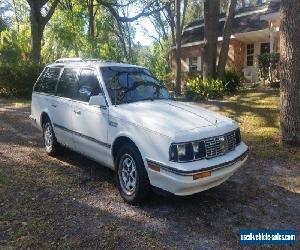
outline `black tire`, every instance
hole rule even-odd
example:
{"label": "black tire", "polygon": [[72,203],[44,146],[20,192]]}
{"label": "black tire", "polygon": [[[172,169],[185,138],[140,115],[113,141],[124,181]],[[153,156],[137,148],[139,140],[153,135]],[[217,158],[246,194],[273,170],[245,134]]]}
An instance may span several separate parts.
{"label": "black tire", "polygon": [[[43,124],[43,138],[45,149],[48,155],[53,156],[57,155],[60,151],[61,148],[60,147],[59,143],[58,143],[56,138],[54,132],[51,122],[49,118],[47,118]],[[50,133],[51,135],[47,134]]]}
{"label": "black tire", "polygon": [[[133,205],[141,202],[147,198],[150,193],[151,189],[149,178],[139,151],[135,145],[130,143],[121,147],[117,154],[116,163],[116,183],[121,196],[126,202]],[[126,186],[124,179],[122,176],[122,169],[125,170],[124,166],[126,159],[133,160],[135,167],[135,173],[136,183],[135,187],[133,191],[129,192],[124,185]],[[129,175],[129,179],[131,178]]]}

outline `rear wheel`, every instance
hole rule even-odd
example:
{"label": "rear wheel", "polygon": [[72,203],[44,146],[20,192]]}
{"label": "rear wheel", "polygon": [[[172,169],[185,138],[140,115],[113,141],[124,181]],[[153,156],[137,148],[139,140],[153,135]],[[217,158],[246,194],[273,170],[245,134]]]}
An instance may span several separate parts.
{"label": "rear wheel", "polygon": [[43,127],[43,136],[45,149],[48,155],[54,156],[57,155],[60,149],[60,145],[58,143],[56,139],[52,125],[49,119],[48,119],[44,122]]}
{"label": "rear wheel", "polygon": [[150,184],[149,180],[148,175],[144,166],[142,158],[138,150],[135,145],[131,144],[127,144],[122,147],[119,151],[116,163],[116,180],[117,186],[122,197],[125,201],[131,204],[135,204],[140,202],[145,199],[148,195],[150,191]]}

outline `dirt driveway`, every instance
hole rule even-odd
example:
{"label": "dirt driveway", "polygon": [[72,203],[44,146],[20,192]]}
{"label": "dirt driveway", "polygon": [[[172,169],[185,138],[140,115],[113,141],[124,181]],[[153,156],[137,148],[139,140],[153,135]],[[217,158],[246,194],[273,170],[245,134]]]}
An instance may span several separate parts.
{"label": "dirt driveway", "polygon": [[155,193],[147,203],[136,207],[125,204],[120,197],[114,185],[114,173],[76,153],[66,150],[57,158],[48,157],[42,147],[41,133],[32,127],[28,119],[30,109],[28,104],[15,103],[1,99],[0,104],[0,247],[67,248],[162,248],[183,248],[216,249],[239,248],[239,229],[258,229],[262,228],[279,229],[297,229],[300,233],[300,214],[299,167],[292,169],[288,168],[280,161],[263,161],[251,155],[246,165],[228,181],[216,188],[185,198],[162,195]]}

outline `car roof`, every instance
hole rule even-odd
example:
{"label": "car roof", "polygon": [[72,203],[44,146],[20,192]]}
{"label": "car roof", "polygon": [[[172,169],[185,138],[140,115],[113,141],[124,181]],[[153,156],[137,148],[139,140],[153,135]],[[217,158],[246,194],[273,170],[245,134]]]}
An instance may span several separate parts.
{"label": "car roof", "polygon": [[86,60],[79,58],[63,58],[55,61],[54,63],[47,65],[47,67],[116,67],[114,66],[121,67],[130,67],[145,68],[145,67],[137,65],[128,64],[119,62],[108,61],[104,61],[96,59],[86,59]]}

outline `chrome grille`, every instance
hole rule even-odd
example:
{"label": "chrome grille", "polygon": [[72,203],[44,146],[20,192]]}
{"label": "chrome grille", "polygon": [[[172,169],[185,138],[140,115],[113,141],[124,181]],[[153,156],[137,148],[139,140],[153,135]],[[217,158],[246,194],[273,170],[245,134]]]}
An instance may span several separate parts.
{"label": "chrome grille", "polygon": [[220,141],[218,137],[214,137],[216,138],[212,138],[205,140],[205,144],[206,156],[208,158],[212,158],[217,156],[221,154],[220,143]]}
{"label": "chrome grille", "polygon": [[235,149],[237,143],[236,142],[236,132],[234,131],[232,132],[231,132],[222,136],[214,137],[204,140],[206,153],[206,158],[210,159],[224,154]]}
{"label": "chrome grille", "polygon": [[233,150],[236,146],[236,136],[235,132],[231,132],[233,133],[230,133],[225,136],[227,143],[227,151],[229,151]]}

